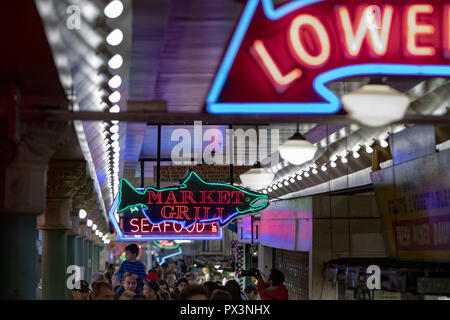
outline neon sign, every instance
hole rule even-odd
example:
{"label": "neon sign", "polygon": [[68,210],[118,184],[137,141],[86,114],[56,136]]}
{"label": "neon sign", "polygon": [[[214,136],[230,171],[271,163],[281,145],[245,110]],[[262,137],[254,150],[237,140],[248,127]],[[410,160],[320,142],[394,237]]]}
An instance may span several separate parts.
{"label": "neon sign", "polygon": [[436,0],[407,2],[398,0],[382,1],[375,0],[370,2],[343,0],[296,0],[274,7],[272,0],[248,0],[207,98],[207,112],[215,113],[337,113],[341,106],[340,99],[325,85],[330,82],[348,77],[378,75],[403,76],[450,76],[450,0],[440,1]]}
{"label": "neon sign", "polygon": [[[173,222],[166,222],[156,225],[150,222],[143,212],[141,206],[132,207],[118,214],[118,221],[115,214],[118,204],[119,197],[116,197],[109,212],[109,217],[116,231],[118,241],[140,241],[159,240],[163,239],[168,240],[180,239],[201,240],[223,239],[223,231],[215,222],[207,223],[198,223],[188,228],[184,228],[180,225]],[[145,190],[143,189],[136,189],[139,191]]]}
{"label": "neon sign", "polygon": [[132,207],[141,206],[142,212],[152,225],[158,225],[171,222],[180,225],[185,229],[196,228],[195,223],[217,223],[221,228],[239,215],[259,211],[268,206],[268,195],[260,194],[230,185],[221,183],[208,183],[201,179],[194,171],[189,171],[187,176],[179,185],[160,189],[149,187],[142,191],[135,190],[126,179],[121,179],[117,212],[122,212]]}
{"label": "neon sign", "polygon": [[179,247],[180,245],[180,244],[173,241],[166,240],[162,240],[160,241],[154,241],[153,244],[157,247],[161,249],[175,249]]}

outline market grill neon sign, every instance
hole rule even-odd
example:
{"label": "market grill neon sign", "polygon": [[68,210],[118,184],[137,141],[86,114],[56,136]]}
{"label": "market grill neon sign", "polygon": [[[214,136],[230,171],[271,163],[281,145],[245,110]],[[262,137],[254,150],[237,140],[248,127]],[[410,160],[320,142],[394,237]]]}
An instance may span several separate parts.
{"label": "market grill neon sign", "polygon": [[132,187],[130,183],[124,179],[120,180],[119,201],[117,212],[122,212],[131,207],[142,206],[142,211],[149,220],[151,224],[156,225],[166,222],[173,222],[178,224],[187,229],[197,223],[206,223],[215,222],[221,227],[225,225],[239,215],[255,212],[264,209],[268,204],[268,195],[260,194],[230,185],[221,183],[209,183],[200,178],[194,171],[190,171],[185,179],[177,186],[170,187],[159,189],[152,187],[148,187],[141,192]]}
{"label": "market grill neon sign", "polygon": [[207,98],[207,110],[212,113],[337,113],[341,106],[340,99],[325,85],[332,81],[354,76],[382,75],[401,76],[450,76],[450,1],[394,1],[307,0],[291,1],[274,9],[272,0],[249,0],[240,19]]}
{"label": "market grill neon sign", "polygon": [[[197,240],[217,240],[223,238],[223,232],[217,223],[213,222],[209,223],[198,223],[188,228],[183,228],[183,226],[173,222],[164,222],[156,225],[151,223],[145,215],[141,206],[130,207],[118,214],[117,218],[115,214],[118,206],[119,197],[116,197],[110,210],[109,217],[116,231],[118,241],[134,241],[167,240],[180,240],[184,239]],[[140,188],[137,191],[145,190]]]}

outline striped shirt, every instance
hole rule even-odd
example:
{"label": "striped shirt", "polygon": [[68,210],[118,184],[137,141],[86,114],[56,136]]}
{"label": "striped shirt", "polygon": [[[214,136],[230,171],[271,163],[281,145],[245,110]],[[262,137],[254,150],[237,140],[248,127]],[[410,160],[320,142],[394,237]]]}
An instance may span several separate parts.
{"label": "striped shirt", "polygon": [[146,276],[145,268],[144,264],[139,261],[133,262],[126,260],[121,263],[121,264],[119,269],[117,273],[119,278],[123,281],[124,274],[127,272],[134,273],[132,274],[137,274],[139,277],[139,279],[144,280]]}

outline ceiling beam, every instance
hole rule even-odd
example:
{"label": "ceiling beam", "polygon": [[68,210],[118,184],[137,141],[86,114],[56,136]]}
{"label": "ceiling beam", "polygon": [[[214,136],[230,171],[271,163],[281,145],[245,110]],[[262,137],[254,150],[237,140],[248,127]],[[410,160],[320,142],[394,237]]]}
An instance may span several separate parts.
{"label": "ceiling beam", "polygon": [[[64,110],[54,110],[32,109],[30,110],[21,110],[20,116],[21,120],[58,121],[69,121],[73,120],[94,121],[109,121],[114,120],[134,122],[145,122],[149,125],[154,125],[161,124],[165,125],[176,124],[180,125],[187,124],[192,124],[196,121],[201,121],[205,124],[224,125],[247,125],[277,123],[332,123],[346,125],[353,124],[356,122],[345,115],[289,114],[223,114],[191,113],[177,113],[130,111],[118,113],[100,112],[76,112]],[[446,124],[450,123],[450,115],[433,116],[431,115],[406,115],[403,120],[394,123],[419,124]],[[0,112],[0,118],[6,119],[7,115],[6,112]]]}

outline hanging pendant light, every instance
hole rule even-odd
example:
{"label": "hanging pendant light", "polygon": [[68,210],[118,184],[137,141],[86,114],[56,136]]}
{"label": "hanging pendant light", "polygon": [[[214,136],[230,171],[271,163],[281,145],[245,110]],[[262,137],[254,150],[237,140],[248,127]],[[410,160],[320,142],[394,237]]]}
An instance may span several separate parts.
{"label": "hanging pendant light", "polygon": [[297,126],[297,132],[290,138],[284,143],[280,146],[279,151],[282,158],[295,165],[299,165],[308,161],[312,159],[317,151],[317,147],[308,141],[299,131],[298,124]]}
{"label": "hanging pendant light", "polygon": [[[258,190],[266,187],[271,184],[274,178],[275,174],[267,170],[262,167],[258,160],[257,163],[249,170],[241,174],[240,177],[242,184],[252,189]],[[259,141],[257,141],[257,160],[259,155]],[[258,134],[258,127],[257,132]]]}
{"label": "hanging pendant light", "polygon": [[261,189],[271,184],[275,175],[272,173],[264,169],[258,161],[257,164],[253,166],[253,168],[247,171],[240,175],[241,182],[248,187],[256,190]]}
{"label": "hanging pendant light", "polygon": [[348,112],[350,116],[362,124],[371,127],[377,127],[385,125],[403,118],[409,105],[409,100],[408,96],[375,79],[368,84],[357,90],[342,97],[343,108]]}

